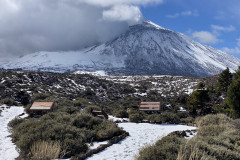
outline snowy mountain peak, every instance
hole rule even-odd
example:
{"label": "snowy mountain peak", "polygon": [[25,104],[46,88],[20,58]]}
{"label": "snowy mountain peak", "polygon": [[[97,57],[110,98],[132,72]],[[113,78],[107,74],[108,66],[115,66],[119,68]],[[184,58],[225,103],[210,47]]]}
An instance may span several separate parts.
{"label": "snowy mountain peak", "polygon": [[184,35],[161,27],[150,21],[146,21],[142,23],[132,26],[123,34],[113,40],[101,45],[91,47],[80,51],[62,52],[43,52],[27,55],[6,64],[3,67],[7,69],[18,68],[29,70],[36,70],[58,72],[71,72],[79,70],[92,72],[101,70],[106,72],[108,74],[142,75],[158,74],[171,75],[198,76],[208,76],[218,74],[227,67],[232,71],[236,70],[240,64],[240,59],[239,59],[221,51],[201,44],[192,40]]}
{"label": "snowy mountain peak", "polygon": [[166,30],[166,29],[158,25],[151,21],[147,20],[145,21],[140,25],[151,28],[160,29]]}

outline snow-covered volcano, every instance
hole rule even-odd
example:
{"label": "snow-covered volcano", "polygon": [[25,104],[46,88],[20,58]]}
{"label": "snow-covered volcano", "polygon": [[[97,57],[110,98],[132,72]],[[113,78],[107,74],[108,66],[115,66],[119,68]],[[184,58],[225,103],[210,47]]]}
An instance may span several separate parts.
{"label": "snow-covered volcano", "polygon": [[40,52],[27,55],[7,63],[3,65],[3,68],[8,69],[20,68],[27,70],[37,70],[59,72],[74,71],[78,70],[91,71],[103,70],[111,74],[129,74],[127,75],[156,74],[183,75],[188,76],[208,76],[217,74],[228,67],[234,72],[240,64],[240,59],[239,59],[221,51],[201,44],[192,40],[184,35],[161,27],[149,21],[146,21],[141,24],[135,25],[130,27],[129,30],[115,39],[104,44],[99,45],[84,49],[80,51],[62,52]]}

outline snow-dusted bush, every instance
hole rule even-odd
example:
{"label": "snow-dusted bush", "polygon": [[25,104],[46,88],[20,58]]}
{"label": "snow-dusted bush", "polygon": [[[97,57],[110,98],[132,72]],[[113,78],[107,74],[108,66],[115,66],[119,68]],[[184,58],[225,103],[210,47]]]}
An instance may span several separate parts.
{"label": "snow-dusted bush", "polygon": [[166,136],[168,137],[163,137],[162,139],[158,141],[153,145],[142,149],[136,159],[139,160],[176,160],[178,155],[178,152],[180,148],[180,145],[184,144],[185,140],[175,136]]}

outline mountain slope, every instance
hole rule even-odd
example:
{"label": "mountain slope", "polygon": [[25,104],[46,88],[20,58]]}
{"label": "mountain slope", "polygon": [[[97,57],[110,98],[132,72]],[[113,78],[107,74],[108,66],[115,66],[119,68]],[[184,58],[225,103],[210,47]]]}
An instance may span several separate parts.
{"label": "mountain slope", "polygon": [[197,76],[208,76],[217,74],[227,67],[232,71],[236,70],[240,64],[240,60],[219,50],[202,45],[181,34],[161,27],[149,21],[146,21],[141,24],[131,26],[128,31],[111,41],[101,45],[88,48],[80,51],[62,52],[43,52],[27,55],[6,64],[3,67],[7,69],[12,68],[20,68],[30,70],[38,70],[60,72],[81,70],[90,71],[103,70],[111,74],[132,74],[136,75],[147,74],[167,74],[174,75]]}

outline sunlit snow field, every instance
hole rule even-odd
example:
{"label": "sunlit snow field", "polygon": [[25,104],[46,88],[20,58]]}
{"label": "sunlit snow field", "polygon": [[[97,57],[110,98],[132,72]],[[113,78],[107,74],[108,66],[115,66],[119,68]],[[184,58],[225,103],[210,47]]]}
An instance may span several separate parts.
{"label": "sunlit snow field", "polygon": [[172,132],[176,131],[189,130],[196,129],[196,127],[193,127],[181,125],[162,124],[162,125],[157,124],[141,123],[119,123],[118,125],[130,133],[130,136],[121,141],[117,144],[115,144],[109,147],[103,151],[88,158],[87,160],[133,160],[135,155],[138,154],[139,150],[143,147],[149,144],[153,144],[158,140]]}

